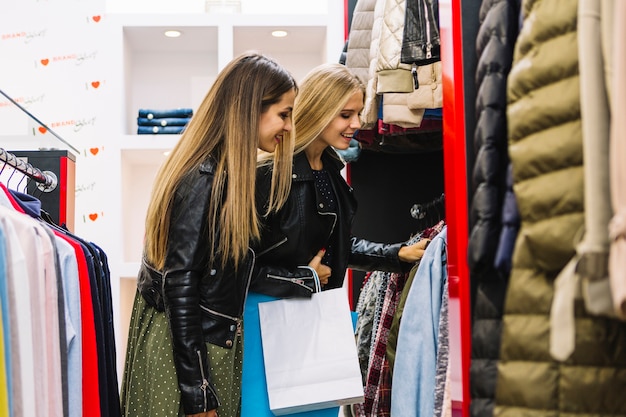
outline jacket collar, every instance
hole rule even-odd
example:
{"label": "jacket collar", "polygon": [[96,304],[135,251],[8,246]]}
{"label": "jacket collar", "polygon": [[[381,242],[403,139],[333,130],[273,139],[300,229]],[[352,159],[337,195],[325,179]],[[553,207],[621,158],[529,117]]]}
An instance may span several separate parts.
{"label": "jacket collar", "polygon": [[[301,152],[294,156],[293,169],[293,177],[294,181],[303,180],[313,180],[313,173],[306,156],[305,152]],[[345,164],[340,158],[340,157],[333,148],[327,146],[322,155],[322,161],[325,169],[329,171],[340,171],[344,168]]]}
{"label": "jacket collar", "polygon": [[200,172],[205,173],[213,174],[214,173],[216,169],[217,163],[216,159],[211,155],[209,155],[200,165]]}

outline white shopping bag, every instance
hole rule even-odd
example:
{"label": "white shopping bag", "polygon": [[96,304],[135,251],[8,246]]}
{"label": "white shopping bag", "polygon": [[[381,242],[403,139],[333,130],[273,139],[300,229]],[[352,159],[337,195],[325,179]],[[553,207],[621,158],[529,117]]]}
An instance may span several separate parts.
{"label": "white shopping bag", "polygon": [[270,409],[276,416],[364,402],[364,394],[350,310],[345,289],[338,288],[313,294],[312,299],[283,299],[259,304],[259,311],[263,353]]}

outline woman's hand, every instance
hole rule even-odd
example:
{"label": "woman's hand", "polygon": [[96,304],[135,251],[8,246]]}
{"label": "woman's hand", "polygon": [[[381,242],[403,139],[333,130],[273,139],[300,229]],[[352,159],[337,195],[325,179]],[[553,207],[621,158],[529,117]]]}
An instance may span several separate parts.
{"label": "woman's hand", "polygon": [[321,249],[313,258],[307,265],[315,270],[319,278],[321,286],[327,284],[332,271],[330,267],[321,263],[323,257],[325,253],[325,249]]}
{"label": "woman's hand", "polygon": [[398,255],[400,260],[406,262],[416,262],[422,258],[426,248],[430,242],[430,239],[423,239],[413,244],[408,246],[403,246],[399,251]]}

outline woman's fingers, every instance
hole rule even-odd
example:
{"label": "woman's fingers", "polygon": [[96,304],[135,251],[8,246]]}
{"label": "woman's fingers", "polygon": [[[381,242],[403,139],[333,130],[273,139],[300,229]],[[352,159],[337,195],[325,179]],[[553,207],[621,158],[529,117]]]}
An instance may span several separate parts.
{"label": "woman's fingers", "polygon": [[322,248],[311,260],[308,265],[315,270],[319,278],[322,285],[327,285],[328,281],[331,274],[331,268],[326,265],[322,264],[321,262],[326,252],[326,248]]}
{"label": "woman's fingers", "polygon": [[312,259],[309,263],[309,266],[314,268],[315,270],[320,265],[325,253],[325,249],[324,248],[318,251],[318,252]]}
{"label": "woman's fingers", "polygon": [[320,264],[316,270],[317,273],[321,284],[324,285],[328,284],[329,279],[332,271],[330,267],[326,265],[322,264]]}

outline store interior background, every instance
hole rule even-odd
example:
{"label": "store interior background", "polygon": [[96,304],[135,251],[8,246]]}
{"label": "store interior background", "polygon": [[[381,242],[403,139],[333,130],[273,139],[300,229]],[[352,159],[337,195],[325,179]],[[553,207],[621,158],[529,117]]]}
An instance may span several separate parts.
{"label": "store interior background", "polygon": [[[127,328],[141,254],[144,215],[154,177],[166,151],[175,144],[179,135],[135,135],[138,108],[197,107],[218,72],[233,57],[246,50],[255,49],[274,57],[300,80],[312,67],[325,62],[338,62],[348,34],[351,13],[357,1],[265,0],[180,0],[176,1],[112,0],[34,0],[2,1],[10,4],[0,16],[0,56],[4,64],[0,68],[0,88],[70,144],[66,145],[38,126],[32,119],[0,97],[0,144],[6,150],[66,149],[76,156],[75,234],[102,246],[109,258],[117,343],[118,369],[122,370]],[[385,152],[383,148],[362,151],[358,160],[352,163],[347,174],[359,201],[359,209],[354,226],[354,234],[371,240],[393,242],[406,240],[419,229],[409,212],[413,204],[432,200],[443,193],[443,151],[435,146],[427,151]],[[352,276],[351,298],[355,301],[365,274],[355,271]],[[165,38],[161,33],[170,28],[180,29],[182,36],[176,39]],[[290,34],[285,38],[271,38],[270,31],[283,28]]]}

